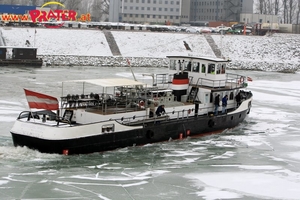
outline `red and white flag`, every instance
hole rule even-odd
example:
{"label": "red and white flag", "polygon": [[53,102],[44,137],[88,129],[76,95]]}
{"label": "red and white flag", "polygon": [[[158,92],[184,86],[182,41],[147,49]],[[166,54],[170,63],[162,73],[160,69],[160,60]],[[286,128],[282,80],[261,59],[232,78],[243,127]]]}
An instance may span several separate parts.
{"label": "red and white flag", "polygon": [[57,98],[47,95],[35,92],[25,89],[24,88],[25,93],[30,109],[34,108],[39,109],[53,110],[57,110],[59,109],[58,102]]}

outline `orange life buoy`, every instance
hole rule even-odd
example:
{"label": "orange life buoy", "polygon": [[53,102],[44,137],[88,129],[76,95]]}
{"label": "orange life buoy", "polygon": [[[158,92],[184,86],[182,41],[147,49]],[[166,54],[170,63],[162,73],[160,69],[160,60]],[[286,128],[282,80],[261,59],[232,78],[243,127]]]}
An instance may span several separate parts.
{"label": "orange life buoy", "polygon": [[144,101],[140,100],[142,101],[139,101],[139,107],[144,107],[145,103],[144,105]]}

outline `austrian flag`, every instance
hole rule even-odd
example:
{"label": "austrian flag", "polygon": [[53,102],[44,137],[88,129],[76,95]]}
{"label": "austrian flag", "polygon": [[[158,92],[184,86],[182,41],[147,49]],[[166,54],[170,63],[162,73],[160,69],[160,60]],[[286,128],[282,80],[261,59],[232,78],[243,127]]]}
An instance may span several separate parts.
{"label": "austrian flag", "polygon": [[34,108],[38,109],[53,110],[57,110],[59,109],[58,102],[57,98],[43,94],[24,89],[25,93],[30,109]]}

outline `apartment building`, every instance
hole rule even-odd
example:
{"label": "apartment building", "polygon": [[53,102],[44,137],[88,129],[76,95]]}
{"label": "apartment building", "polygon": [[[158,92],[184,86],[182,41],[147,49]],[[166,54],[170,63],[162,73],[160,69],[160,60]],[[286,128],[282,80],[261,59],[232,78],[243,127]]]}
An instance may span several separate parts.
{"label": "apartment building", "polygon": [[110,7],[109,20],[112,22],[120,22],[150,24],[175,24],[188,23],[190,20],[190,0],[110,0]]}
{"label": "apartment building", "polygon": [[253,13],[253,0],[192,0],[190,14],[191,12],[191,21],[240,21],[240,14],[243,13]]}
{"label": "apartment building", "polygon": [[253,13],[253,0],[110,0],[110,7],[109,20],[112,22],[120,22],[150,24],[175,24],[175,25],[187,23],[194,21],[240,21],[240,13]]}

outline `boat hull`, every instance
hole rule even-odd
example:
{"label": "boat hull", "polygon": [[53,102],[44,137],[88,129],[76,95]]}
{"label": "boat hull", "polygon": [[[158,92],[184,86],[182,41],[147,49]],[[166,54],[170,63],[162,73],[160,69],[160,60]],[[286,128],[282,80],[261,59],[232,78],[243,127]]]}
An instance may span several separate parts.
{"label": "boat hull", "polygon": [[40,59],[0,59],[0,66],[24,66],[37,67],[41,67],[43,65],[43,61]]}
{"label": "boat hull", "polygon": [[[124,147],[144,145],[150,143],[154,143],[171,140],[181,139],[186,137],[199,136],[214,133],[218,133],[228,128],[233,128],[243,121],[247,115],[248,110],[227,114],[215,116],[194,116],[182,119],[178,119],[166,120],[154,123],[142,124],[144,126],[120,132],[115,132],[102,134],[92,135],[84,137],[57,139],[45,139],[42,137],[33,137],[29,135],[19,134],[17,132],[11,131],[13,142],[15,146],[26,146],[29,148],[37,150],[43,153],[72,154],[83,154],[106,151]],[[20,121],[20,127],[21,125],[29,122],[24,121]],[[81,125],[88,129],[90,125]],[[53,127],[53,131],[54,131],[60,127]],[[42,128],[43,125],[36,125]]]}

